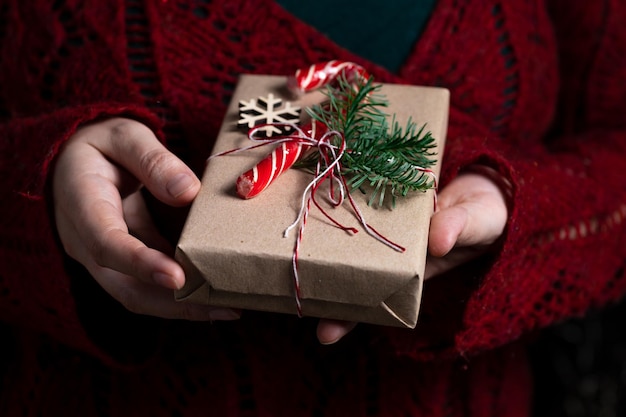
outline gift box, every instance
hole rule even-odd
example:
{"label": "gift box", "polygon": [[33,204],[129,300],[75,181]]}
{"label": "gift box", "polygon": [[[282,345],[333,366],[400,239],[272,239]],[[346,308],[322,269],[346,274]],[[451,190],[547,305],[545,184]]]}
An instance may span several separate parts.
{"label": "gift box", "polygon": [[[249,200],[242,199],[235,194],[235,180],[271,150],[265,147],[235,154],[210,158],[202,178],[202,187],[192,206],[176,249],[176,258],[184,268],[187,278],[185,286],[175,294],[177,300],[219,306],[293,314],[298,312],[294,298],[294,272],[292,260],[297,230],[284,238],[284,231],[295,219],[301,207],[303,192],[312,179],[312,173],[299,169],[289,169],[259,196]],[[396,200],[395,207],[368,205],[369,196],[356,189],[351,194],[367,222],[385,237],[405,248],[404,252],[395,251],[365,233],[347,201],[341,207],[326,208],[335,220],[360,230],[355,234],[339,229],[314,207],[310,210],[298,255],[301,315],[413,328],[417,322],[422,290],[430,218],[434,208],[434,190],[411,193]],[[389,101],[387,112],[403,125],[410,119],[420,126],[425,125],[437,142],[434,173],[438,175],[447,126],[449,91],[441,88],[384,84],[379,92]],[[214,148],[213,154],[251,145],[247,135],[238,127],[240,102],[269,95],[290,102],[292,107],[307,108],[325,99],[320,91],[295,97],[287,90],[287,77],[275,76],[243,75],[239,81]]]}

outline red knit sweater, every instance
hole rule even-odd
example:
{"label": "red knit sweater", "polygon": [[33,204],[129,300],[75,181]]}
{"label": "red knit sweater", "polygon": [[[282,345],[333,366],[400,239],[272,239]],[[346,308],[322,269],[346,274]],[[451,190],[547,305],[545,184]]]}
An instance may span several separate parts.
{"label": "red knit sweater", "polygon": [[[0,8],[0,318],[4,324],[1,351],[0,416],[17,416],[526,416],[530,409],[530,377],[520,339],[542,327],[620,298],[626,291],[626,175],[622,172],[626,158],[626,5],[620,0],[577,1],[541,0],[440,0],[422,35],[397,75],[389,73],[343,50],[268,0],[5,0]],[[46,182],[58,148],[81,123],[118,114],[142,120],[199,173],[202,169],[239,73],[291,74],[295,68],[334,58],[358,61],[382,81],[445,86],[452,91],[452,111],[442,179],[444,185],[462,168],[475,162],[492,166],[512,183],[511,217],[497,253],[425,284],[421,321],[414,331],[362,325],[336,346],[318,346],[314,334],[315,321],[248,311],[238,323],[196,323],[172,322],[130,315],[100,289],[81,267],[63,257],[48,216]],[[173,241],[185,212],[154,206],[154,215]]]}

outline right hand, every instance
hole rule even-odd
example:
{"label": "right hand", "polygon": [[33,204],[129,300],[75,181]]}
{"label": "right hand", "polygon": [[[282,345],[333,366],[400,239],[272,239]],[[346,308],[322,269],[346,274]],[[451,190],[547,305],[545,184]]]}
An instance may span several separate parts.
{"label": "right hand", "polygon": [[425,279],[434,277],[466,263],[494,249],[494,245],[501,237],[506,227],[509,216],[504,188],[502,180],[494,181],[498,174],[485,167],[483,172],[490,172],[489,176],[479,173],[468,172],[460,175],[448,184],[438,195],[438,209],[431,219],[428,244],[429,254],[426,264]]}
{"label": "right hand", "polygon": [[69,255],[85,266],[102,288],[132,312],[166,318],[177,318],[193,320],[226,320],[238,318],[238,314],[232,310],[175,301],[172,290],[181,288],[185,281],[184,269],[172,258],[173,248],[158,232],[151,220],[140,190],[143,185],[159,200],[169,205],[178,207],[190,204],[199,191],[200,182],[191,169],[166,149],[149,128],[137,121],[121,118],[114,118],[83,126],[66,142],[58,156],[52,176],[54,213],[57,229],[64,248]]}
{"label": "right hand", "polygon": [[[426,264],[425,279],[429,279],[461,265],[493,249],[493,245],[501,236],[507,224],[508,214],[505,195],[500,187],[494,180],[497,174],[493,173],[489,176],[475,173],[465,173],[457,177],[440,192],[438,198],[438,209],[431,219],[428,246],[429,254]],[[337,342],[355,327],[355,323],[335,320],[321,320],[317,330],[318,340],[325,345]]]}

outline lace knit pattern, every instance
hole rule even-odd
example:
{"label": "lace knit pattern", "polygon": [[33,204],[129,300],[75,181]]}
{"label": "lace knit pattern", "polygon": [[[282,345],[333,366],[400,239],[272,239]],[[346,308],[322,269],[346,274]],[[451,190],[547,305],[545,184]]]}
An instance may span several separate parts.
{"label": "lace knit pattern", "polygon": [[[0,316],[10,343],[3,344],[5,377],[0,392],[0,415],[13,416],[312,416],[524,416],[529,414],[530,377],[520,339],[543,327],[619,299],[626,290],[624,271],[626,255],[626,178],[621,171],[626,153],[625,106],[626,7],[618,0],[579,2],[524,0],[440,0],[418,42],[397,75],[346,52],[269,0],[6,0],[0,6],[0,214]],[[81,269],[63,257],[50,222],[46,181],[56,153],[78,125],[109,116],[133,117],[144,123],[200,174],[240,73],[289,74],[297,68],[328,59],[353,60],[367,67],[379,81],[444,86],[452,91],[452,107],[442,182],[443,186],[465,167],[477,163],[492,166],[510,182],[511,217],[504,239],[495,254],[426,284],[421,318],[416,331],[361,326],[338,346],[324,347],[315,344],[313,320],[249,312],[239,323],[167,323],[129,315],[107,297]],[[172,220],[172,212],[154,203],[154,217],[174,241],[180,222]]]}

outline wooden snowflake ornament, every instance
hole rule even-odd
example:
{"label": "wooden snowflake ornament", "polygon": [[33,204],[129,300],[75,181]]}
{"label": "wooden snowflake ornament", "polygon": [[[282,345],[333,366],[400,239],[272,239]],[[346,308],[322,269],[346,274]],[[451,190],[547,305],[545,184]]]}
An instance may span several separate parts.
{"label": "wooden snowflake ornament", "polygon": [[254,99],[239,101],[239,117],[238,126],[249,129],[259,125],[266,125],[259,130],[268,138],[274,135],[284,135],[289,133],[293,129],[288,125],[279,125],[286,123],[298,123],[300,118],[300,107],[293,106],[291,102],[286,102],[282,108],[282,100],[271,93],[265,97],[261,97]]}

